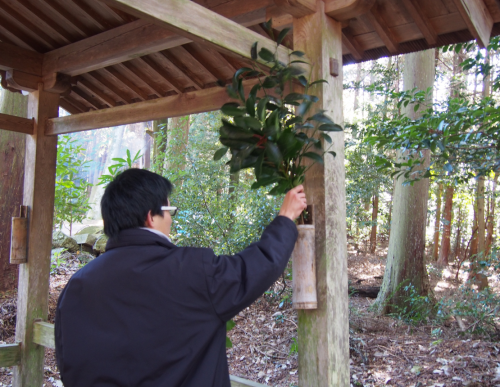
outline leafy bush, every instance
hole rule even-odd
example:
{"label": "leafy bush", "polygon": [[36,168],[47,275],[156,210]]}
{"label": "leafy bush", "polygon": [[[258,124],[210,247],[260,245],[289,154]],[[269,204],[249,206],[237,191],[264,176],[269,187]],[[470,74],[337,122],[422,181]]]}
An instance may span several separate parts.
{"label": "leafy bush", "polygon": [[61,228],[64,222],[68,222],[71,235],[72,223],[82,221],[85,217],[87,211],[90,207],[88,202],[87,193],[87,189],[93,185],[89,183],[82,176],[88,167],[88,161],[85,161],[84,148],[76,143],[76,140],[72,140],[70,136],[59,136],[57,152],[56,182],[55,191],[54,214],[54,227]]}
{"label": "leafy bush", "polygon": [[403,281],[398,287],[395,293],[397,292],[402,285],[405,295],[402,306],[393,305],[394,312],[391,315],[404,321],[409,324],[416,325],[423,322],[427,322],[436,315],[436,306],[431,297],[420,295],[414,286],[410,283],[405,286]]}

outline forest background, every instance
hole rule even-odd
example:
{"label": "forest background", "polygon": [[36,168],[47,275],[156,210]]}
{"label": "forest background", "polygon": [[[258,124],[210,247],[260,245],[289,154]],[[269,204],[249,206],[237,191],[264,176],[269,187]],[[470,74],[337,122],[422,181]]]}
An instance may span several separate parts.
{"label": "forest background", "polygon": [[[399,254],[386,274],[375,308],[381,314],[389,313],[403,319],[416,322],[472,315],[481,321],[468,328],[484,332],[492,337],[500,337],[499,322],[500,298],[496,291],[500,269],[497,241],[498,220],[495,211],[498,198],[496,191],[500,156],[499,130],[500,110],[498,104],[500,83],[499,40],[494,38],[487,50],[481,50],[473,42],[430,51],[435,72],[431,86],[423,90],[405,88],[403,75],[410,65],[410,55],[387,58],[344,67],[344,115],[345,119],[347,228],[349,245],[359,251],[373,252],[391,239],[388,256],[402,249],[396,245],[414,237],[402,224],[423,221],[424,237],[418,252]],[[59,137],[54,228],[73,234],[73,224],[100,217],[99,204],[106,182],[124,168],[134,167],[152,170],[170,179],[176,188],[171,200],[180,210],[174,220],[172,238],[176,244],[210,247],[218,254],[233,254],[257,239],[278,211],[282,198],[268,195],[269,188],[250,189],[254,177],[246,170],[230,175],[226,156],[216,162],[213,157],[219,146],[220,111],[202,114],[78,133]],[[443,273],[450,265],[469,274],[456,298],[437,300],[427,283],[428,272],[437,270]],[[5,191],[5,187],[19,186],[22,173],[22,137],[0,132],[0,144],[12,150],[12,163],[4,163],[3,168],[17,183],[2,182],[2,198],[20,194]],[[420,221],[394,205],[399,191],[416,189],[421,181],[425,181],[425,216]],[[1,90],[0,112],[26,116],[26,97]],[[414,277],[391,276],[404,261],[423,266]],[[3,264],[3,287],[15,284],[15,274]],[[2,262],[9,255],[2,251]],[[415,256],[422,262],[414,263]]]}

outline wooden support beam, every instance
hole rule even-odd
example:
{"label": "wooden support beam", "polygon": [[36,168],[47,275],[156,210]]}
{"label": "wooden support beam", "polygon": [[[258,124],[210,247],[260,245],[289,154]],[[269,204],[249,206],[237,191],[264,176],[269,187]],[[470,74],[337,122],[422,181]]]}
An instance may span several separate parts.
{"label": "wooden support beam", "polygon": [[462,17],[466,23],[470,32],[477,41],[480,47],[485,48],[488,46],[493,25],[493,19],[488,10],[483,0],[454,0],[455,3]]}
{"label": "wooden support beam", "polygon": [[364,51],[355,39],[350,32],[348,28],[342,30],[342,41],[356,61],[361,61],[364,53]]}
{"label": "wooden support beam", "polygon": [[[251,59],[251,46],[257,41],[259,48],[266,48],[273,52],[276,51],[276,44],[272,40],[267,39],[252,31],[236,23],[189,0],[176,0],[162,1],[158,0],[146,2],[139,0],[104,0],[108,4],[123,10],[129,13],[171,30],[189,39],[203,42],[212,46],[218,50],[245,58]],[[281,46],[277,50],[277,56],[282,62],[287,63],[289,50]],[[260,63],[266,64],[263,60],[259,58]]]}
{"label": "wooden support beam", "polygon": [[[135,60],[144,62],[145,65],[148,66],[162,77],[165,81],[167,83],[171,86],[173,90],[179,94],[183,92],[183,88],[176,80],[172,78],[170,73],[162,66],[155,62],[151,56],[144,56]],[[160,55],[162,54],[157,54]]]}
{"label": "wooden support beam", "polygon": [[29,207],[30,214],[29,218],[27,263],[19,265],[19,276],[16,327],[16,342],[22,342],[21,351],[21,364],[13,368],[13,387],[42,386],[43,380],[44,348],[33,342],[33,324],[37,319],[46,320],[48,316],[48,302],[51,256],[51,247],[55,184],[57,145],[57,137],[44,135],[44,127],[47,119],[57,117],[59,104],[59,94],[44,92],[41,84],[38,91],[30,93],[28,105],[28,116],[35,117],[34,134],[26,137],[25,170],[23,204]]}
{"label": "wooden support beam", "polygon": [[293,16],[298,18],[312,14],[316,12],[317,6],[317,0],[274,0],[277,6],[283,9],[287,13]]}
{"label": "wooden support beam", "polygon": [[437,34],[436,32],[425,15],[422,11],[419,2],[414,0],[402,0],[402,2],[410,14],[414,21],[417,26],[424,36],[429,46],[435,46],[437,43]]}
{"label": "wooden support beam", "polygon": [[378,10],[377,7],[373,7],[370,12],[366,13],[367,17],[377,33],[391,54],[398,54],[398,44],[393,34],[389,28],[388,28]]}
{"label": "wooden support beam", "polygon": [[77,80],[77,84],[85,89],[92,94],[97,98],[104,104],[106,104],[111,107],[113,107],[117,105],[115,100],[109,95],[104,92],[99,88],[89,81],[82,76]]}
{"label": "wooden support beam", "polygon": [[355,18],[359,16],[368,12],[374,5],[376,0],[324,0],[325,4],[325,13],[329,16],[333,18],[338,21],[346,21],[350,19]]}
{"label": "wooden support beam", "polygon": [[78,114],[84,112],[78,108],[69,101],[66,99],[62,99],[61,97],[59,104],[59,106],[69,113],[72,114]]}
{"label": "wooden support beam", "polygon": [[267,386],[256,382],[244,379],[236,376],[230,375],[230,379],[231,387],[265,387]]}
{"label": "wooden support beam", "polygon": [[4,42],[0,42],[0,70],[8,70],[15,69],[27,73],[40,76],[42,75],[42,67],[43,55],[36,52],[18,47]]}
{"label": "wooden support beam", "polygon": [[51,349],[55,349],[55,333],[54,324],[42,321],[34,321],[33,336],[33,342],[37,344]]}
{"label": "wooden support beam", "polygon": [[29,119],[21,117],[14,116],[6,114],[0,113],[0,129],[5,130],[28,134],[32,135],[34,130],[34,123],[33,119]]}
{"label": "wooden support beam", "polygon": [[[350,386],[349,367],[349,341],[347,261],[347,243],[345,222],[346,216],[344,155],[344,132],[331,133],[332,141],[330,149],[336,153],[336,157],[329,155],[325,156],[324,165],[316,164],[308,170],[304,183],[308,203],[314,206],[315,245],[316,255],[318,308],[314,310],[298,310],[299,386],[346,387]],[[315,85],[309,92],[319,97],[318,103],[314,105],[316,110],[323,110],[337,124],[343,125],[343,111],[342,104],[343,86],[342,65],[338,77],[330,76],[330,58],[342,63],[342,40],[341,23],[329,18],[321,9],[315,14],[294,20],[294,49],[305,52],[310,61],[316,65],[312,69],[312,80],[324,79],[328,82]],[[329,143],[324,143],[324,148],[328,147]]]}
{"label": "wooden support beam", "polygon": [[[47,120],[47,125],[45,131],[47,135],[56,135],[115,126],[187,115],[216,110],[220,108],[226,102],[234,101],[228,96],[225,88],[219,87],[216,87],[182,94],[121,106],[69,116],[51,119]],[[259,80],[252,80],[244,81],[245,90],[249,91]]]}
{"label": "wooden support beam", "polygon": [[[77,75],[112,65],[188,43],[190,39],[178,35],[164,28],[143,20],[138,20],[65,46],[45,54],[43,65],[43,74],[59,72],[71,75]],[[255,25],[265,20],[265,8],[270,0],[255,0],[242,4],[241,1],[232,0],[224,3],[222,7],[213,7],[214,11],[218,12],[223,16],[235,20],[245,26]],[[2,50],[0,46],[0,59]]]}
{"label": "wooden support beam", "polygon": [[0,345],[0,367],[10,367],[14,366],[19,365],[21,358],[21,343],[17,343],[15,344],[4,344]]}

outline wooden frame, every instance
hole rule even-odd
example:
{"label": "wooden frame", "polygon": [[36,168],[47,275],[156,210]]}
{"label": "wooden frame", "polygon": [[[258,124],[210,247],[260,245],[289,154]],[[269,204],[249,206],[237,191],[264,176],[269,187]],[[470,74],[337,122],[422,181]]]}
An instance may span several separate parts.
{"label": "wooden frame", "polygon": [[0,129],[5,130],[17,132],[32,135],[34,130],[34,123],[33,119],[29,119],[10,115],[6,114],[0,113]]}
{"label": "wooden frame", "polygon": [[21,360],[21,343],[15,344],[4,344],[0,345],[0,367],[10,367],[19,365]]}

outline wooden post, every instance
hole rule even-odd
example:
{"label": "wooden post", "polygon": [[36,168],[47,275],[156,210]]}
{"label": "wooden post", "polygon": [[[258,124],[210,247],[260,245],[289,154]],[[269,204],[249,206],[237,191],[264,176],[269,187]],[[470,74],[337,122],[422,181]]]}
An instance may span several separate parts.
{"label": "wooden post", "polygon": [[[299,385],[308,387],[349,386],[349,342],[346,220],[345,195],[344,142],[343,132],[332,133],[333,144],[330,149],[337,153],[335,158],[326,154],[324,166],[317,164],[308,171],[305,182],[305,187],[308,203],[314,204],[314,213],[318,308],[314,310],[298,310],[299,321],[298,334],[299,356]],[[320,98],[316,108],[325,110],[335,123],[343,125],[342,88],[342,40],[341,23],[337,22],[325,15],[323,2],[319,0],[317,13],[293,20],[294,38],[294,49],[305,52],[312,66],[312,79],[324,79],[329,82],[315,86],[311,92]],[[339,74],[336,78],[330,74],[330,58],[336,59],[339,63]]]}
{"label": "wooden post", "polygon": [[16,342],[22,343],[21,348],[21,365],[14,368],[13,387],[41,387],[43,383],[43,373],[44,347],[33,342],[33,333],[34,321],[38,319],[46,320],[48,313],[48,301],[51,243],[55,188],[55,179],[57,148],[57,136],[48,136],[44,134],[45,121],[58,115],[59,95],[43,91],[43,84],[39,84],[38,90],[29,94],[28,117],[35,117],[34,134],[26,137],[25,173],[23,205],[29,206],[27,263],[20,265],[19,272],[16,333]]}

